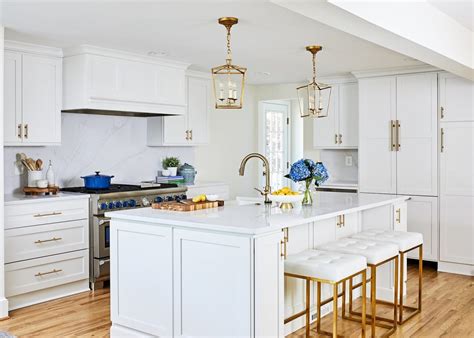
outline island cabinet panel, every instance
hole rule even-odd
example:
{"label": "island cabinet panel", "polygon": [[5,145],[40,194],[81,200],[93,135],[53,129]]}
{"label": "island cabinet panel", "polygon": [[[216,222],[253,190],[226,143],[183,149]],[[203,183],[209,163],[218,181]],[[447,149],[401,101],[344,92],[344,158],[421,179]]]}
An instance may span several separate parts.
{"label": "island cabinet panel", "polygon": [[[222,337],[230,335],[244,337],[253,336],[252,317],[253,312],[252,293],[253,278],[251,264],[252,256],[251,237],[190,230],[174,229],[174,254],[173,258],[174,266],[174,337],[193,336],[216,336]],[[276,277],[269,267],[272,275],[267,278],[271,280]],[[275,250],[274,255],[278,254]]]}
{"label": "island cabinet panel", "polygon": [[[111,246],[111,275],[111,318],[113,323],[156,336],[173,336],[173,313],[169,310],[173,308],[172,251],[172,228],[159,226],[155,224],[141,224],[129,221],[114,220],[111,233],[111,242],[116,244]],[[141,264],[145,261],[152,262],[152,264]]]}
{"label": "island cabinet panel", "polygon": [[336,239],[338,239],[351,236],[359,231],[359,213],[349,213],[347,214],[342,214],[337,217],[336,222]]}

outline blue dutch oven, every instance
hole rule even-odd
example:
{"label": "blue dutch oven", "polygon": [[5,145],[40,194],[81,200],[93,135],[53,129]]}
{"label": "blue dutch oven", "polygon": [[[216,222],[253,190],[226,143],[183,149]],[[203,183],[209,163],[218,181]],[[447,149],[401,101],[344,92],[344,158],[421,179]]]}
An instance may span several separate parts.
{"label": "blue dutch oven", "polygon": [[111,181],[111,179],[115,176],[101,175],[99,171],[95,171],[95,175],[91,175],[80,177],[84,180],[84,184],[85,188],[90,189],[106,189],[110,187]]}

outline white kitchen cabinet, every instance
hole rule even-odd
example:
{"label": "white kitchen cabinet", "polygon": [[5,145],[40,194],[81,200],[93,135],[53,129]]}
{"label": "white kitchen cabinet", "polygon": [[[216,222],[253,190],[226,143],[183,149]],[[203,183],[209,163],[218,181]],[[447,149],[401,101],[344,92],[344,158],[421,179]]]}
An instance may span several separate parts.
{"label": "white kitchen cabinet", "polygon": [[359,213],[351,213],[347,214],[342,214],[336,217],[336,239],[344,238],[353,235],[359,231]]}
{"label": "white kitchen cabinet", "polygon": [[440,121],[445,122],[474,121],[474,82],[446,72],[444,72],[439,74],[439,93],[440,115]]}
{"label": "white kitchen cabinet", "polygon": [[396,77],[378,77],[378,78],[359,79],[359,133],[360,137],[358,154],[359,158],[359,191],[373,193],[396,193],[396,152],[392,150],[392,130],[391,121],[396,120]]}
{"label": "white kitchen cabinet", "polygon": [[79,46],[81,47],[66,51],[64,59],[64,99],[63,112],[80,112],[101,111],[107,113],[119,112],[139,116],[168,115],[179,115],[184,114],[186,105],[185,92],[185,71],[187,64],[129,53],[90,46]]}
{"label": "white kitchen cabinet", "polygon": [[441,128],[440,177],[440,261],[462,264],[474,265],[474,179],[473,175],[474,169],[473,155],[474,151],[474,122],[442,122]]}
{"label": "white kitchen cabinet", "polygon": [[[438,233],[439,229],[438,214],[438,197],[412,196],[410,200],[407,202],[408,206],[407,215],[408,218],[407,223],[408,228],[407,231],[421,233],[423,236],[423,260],[438,262]],[[408,258],[418,259],[418,251],[416,250],[408,253]]]}
{"label": "white kitchen cabinet", "polygon": [[209,118],[211,103],[211,84],[209,79],[205,77],[191,76],[187,76],[186,80],[187,86],[186,99],[187,97],[187,107],[186,114],[180,116],[158,117],[149,118],[147,124],[147,142],[148,146],[190,146],[206,144],[209,142]]}
{"label": "white kitchen cabinet", "polygon": [[333,85],[331,94],[330,109],[328,117],[313,120],[313,144],[315,148],[324,149],[357,148],[358,144],[358,87],[357,83],[342,83]]}
{"label": "white kitchen cabinet", "polygon": [[61,52],[56,50],[50,54],[45,53],[38,45],[38,50],[30,48],[25,52],[24,45],[16,43],[6,43],[5,61],[4,100],[5,145],[25,145],[32,146],[61,144],[62,67]]}
{"label": "white kitchen cabinet", "polygon": [[359,169],[360,181],[360,192],[409,194],[431,196],[438,196],[437,179],[437,75],[433,73],[425,73],[367,79],[362,79],[359,84],[360,102],[360,121],[361,137],[359,151]]}

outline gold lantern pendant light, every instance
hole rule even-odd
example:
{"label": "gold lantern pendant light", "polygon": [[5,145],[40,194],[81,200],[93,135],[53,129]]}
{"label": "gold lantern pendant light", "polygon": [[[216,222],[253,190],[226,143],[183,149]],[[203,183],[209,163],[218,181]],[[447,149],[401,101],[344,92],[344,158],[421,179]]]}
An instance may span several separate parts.
{"label": "gold lantern pendant light", "polygon": [[312,82],[304,86],[298,87],[297,90],[300,106],[300,111],[301,117],[310,117],[318,118],[327,117],[329,112],[331,93],[331,86],[326,84],[316,82],[316,53],[322,50],[322,47],[317,45],[313,45],[305,47],[312,55],[313,75]]}
{"label": "gold lantern pendant light", "polygon": [[215,100],[215,107],[218,109],[241,109],[243,104],[244,87],[246,68],[235,65],[232,64],[231,43],[230,44],[231,32],[231,27],[238,23],[238,19],[233,17],[223,17],[218,19],[218,23],[226,27],[227,31],[227,55],[225,64],[217,67],[212,68],[213,84]]}

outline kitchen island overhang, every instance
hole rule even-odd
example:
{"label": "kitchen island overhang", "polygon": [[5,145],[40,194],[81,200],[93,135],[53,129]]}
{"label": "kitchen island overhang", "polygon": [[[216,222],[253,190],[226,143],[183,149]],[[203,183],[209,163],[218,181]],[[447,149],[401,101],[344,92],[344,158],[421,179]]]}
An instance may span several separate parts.
{"label": "kitchen island overhang", "polygon": [[[283,324],[284,314],[300,307],[298,291],[293,285],[284,285],[284,256],[286,252],[295,253],[368,228],[392,229],[406,231],[406,203],[408,196],[322,192],[316,195],[316,202],[313,206],[281,211],[277,206],[253,205],[229,205],[213,210],[204,210],[187,213],[157,210],[148,208],[106,213],[111,219],[111,289],[112,335],[199,336],[283,336],[299,327],[297,321],[290,326]],[[377,286],[382,297],[389,298],[392,291],[391,282],[393,271],[386,271],[386,278],[380,278]],[[291,235],[289,242],[285,244],[282,230],[288,228]],[[344,214],[344,225],[339,224]]]}

